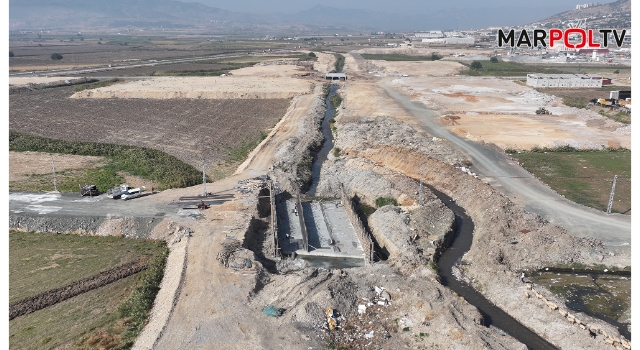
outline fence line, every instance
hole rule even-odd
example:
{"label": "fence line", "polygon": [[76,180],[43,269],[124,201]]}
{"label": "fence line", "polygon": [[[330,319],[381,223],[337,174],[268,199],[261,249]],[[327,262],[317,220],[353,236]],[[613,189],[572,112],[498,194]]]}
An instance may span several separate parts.
{"label": "fence line", "polygon": [[271,231],[272,229],[274,248],[273,252],[274,258],[281,255],[278,238],[278,225],[276,205],[275,196],[275,187],[270,179],[268,183],[270,194],[271,216]]}
{"label": "fence line", "polygon": [[296,206],[298,214],[298,216],[301,228],[303,240],[303,246],[305,250],[305,251],[309,252],[308,237],[308,235],[304,219],[303,209],[301,204],[300,193],[301,192],[297,191],[296,198]]}
{"label": "fence line", "polygon": [[360,241],[362,247],[365,253],[365,264],[369,264],[373,262],[373,258],[374,248],[373,241],[369,235],[356,212],[354,205],[352,201],[347,195],[344,188],[343,184],[341,184],[340,187],[341,200],[345,208],[350,221]]}

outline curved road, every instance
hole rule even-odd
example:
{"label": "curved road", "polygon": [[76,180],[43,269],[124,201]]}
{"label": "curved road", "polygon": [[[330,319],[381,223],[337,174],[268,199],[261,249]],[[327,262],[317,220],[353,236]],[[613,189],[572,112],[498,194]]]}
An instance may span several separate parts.
{"label": "curved road", "polygon": [[418,102],[412,101],[409,97],[394,89],[388,80],[382,80],[379,84],[386,92],[392,98],[396,101],[412,115],[434,136],[447,140],[455,147],[470,157],[473,163],[472,170],[510,198],[514,202],[522,206],[528,211],[538,214],[552,223],[564,227],[571,234],[580,237],[593,237],[599,239],[608,246],[626,250],[630,248],[631,238],[631,220],[630,216],[619,214],[608,215],[603,212],[574,203],[559,195],[537,179],[503,153],[481,144],[462,138],[446,129],[434,120],[439,115]]}

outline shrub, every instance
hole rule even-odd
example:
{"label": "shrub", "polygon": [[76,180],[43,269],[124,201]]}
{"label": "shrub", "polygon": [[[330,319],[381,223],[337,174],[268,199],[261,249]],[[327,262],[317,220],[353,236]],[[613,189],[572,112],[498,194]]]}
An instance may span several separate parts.
{"label": "shrub", "polygon": [[199,170],[175,157],[158,150],[141,147],[92,142],[59,140],[21,133],[9,130],[9,150],[20,152],[29,151],[98,156],[102,156],[111,160],[115,169],[125,171],[133,175],[148,179],[160,183],[162,188],[188,187],[201,183],[202,177]]}
{"label": "shrub", "polygon": [[434,61],[439,60],[443,58],[444,57],[436,53],[432,53],[430,58]]}
{"label": "shrub", "polygon": [[335,157],[339,157],[340,155],[341,149],[339,147],[335,147],[332,152],[333,156]]}
{"label": "shrub", "polygon": [[470,66],[471,69],[478,70],[482,68],[483,67],[480,61],[473,61]]}
{"label": "shrub", "polygon": [[61,54],[57,53],[53,53],[52,55],[51,53],[51,59],[54,60],[59,60],[63,59],[63,56]]}
{"label": "shrub", "polygon": [[499,61],[497,57],[496,56],[492,56],[490,59],[490,62],[493,63],[498,63]]}
{"label": "shrub", "polygon": [[314,58],[316,58],[317,57],[315,53],[313,52],[309,52],[308,56]]}
{"label": "shrub", "polygon": [[391,197],[378,197],[375,201],[376,206],[379,208],[387,205],[391,205],[398,206],[398,202],[393,198]]}

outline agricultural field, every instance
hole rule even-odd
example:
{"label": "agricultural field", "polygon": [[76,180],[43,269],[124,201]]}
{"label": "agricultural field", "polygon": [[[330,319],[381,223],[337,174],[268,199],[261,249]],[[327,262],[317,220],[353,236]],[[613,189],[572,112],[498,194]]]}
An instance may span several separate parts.
{"label": "agricultural field", "polygon": [[[482,66],[480,69],[468,69],[464,70],[459,74],[473,76],[525,76],[528,74],[587,74],[607,74],[612,75],[615,70],[622,74],[629,75],[631,70],[630,66],[622,65],[589,65],[583,64],[577,65],[563,64],[559,65],[549,64],[528,64],[513,62],[507,62],[503,61],[493,62],[489,60],[479,60]],[[472,62],[468,61],[458,61],[469,68]]]}
{"label": "agricultural field", "polygon": [[600,210],[606,211],[610,195],[614,175],[618,176],[616,184],[614,201],[612,207],[612,213],[620,213],[631,215],[631,151],[609,151],[527,152],[520,153],[509,151],[510,155],[519,161],[522,166],[552,188],[556,192],[577,203]]}
{"label": "agricultural field", "polygon": [[[190,39],[155,36],[79,36],[71,35],[65,37],[57,36],[44,36],[37,38],[26,39],[23,41],[13,38],[10,43],[10,49],[15,55],[9,59],[10,72],[26,71],[114,64],[133,63],[151,60],[170,59],[225,54],[234,54],[245,55],[249,52],[261,52],[267,49],[273,50],[282,49],[292,46],[282,42],[239,42],[209,41],[204,38],[194,38]],[[59,53],[64,57],[60,60],[51,60],[52,53]]]}
{"label": "agricultural field", "polygon": [[259,139],[284,115],[290,103],[289,99],[231,99],[227,100],[205,99],[123,99],[115,98],[87,99],[76,99],[68,98],[74,93],[72,87],[61,87],[16,93],[10,96],[9,130],[69,141],[86,141],[147,147],[163,151],[200,169],[203,158],[209,164],[223,163],[240,150]]}
{"label": "agricultural field", "polygon": [[[134,296],[144,286],[149,287],[149,274],[163,268],[167,249],[164,242],[148,240],[134,240],[116,237],[95,237],[14,231],[9,232],[9,279],[10,283],[9,292],[10,303],[30,296],[72,283],[80,279],[134,260],[143,259],[152,265],[146,270],[32,313],[14,318],[9,324],[9,341],[12,349],[58,348],[97,348],[101,341],[107,341],[115,348],[130,341],[133,334],[126,333],[140,326],[141,321],[130,315],[126,308],[131,308]],[[139,297],[135,307],[149,307]],[[149,303],[154,299],[147,296]]]}
{"label": "agricultural field", "polygon": [[400,61],[431,61],[438,60],[442,58],[442,56],[435,54],[427,56],[414,55],[394,54],[364,54],[364,53],[360,55],[365,59],[370,60]]}

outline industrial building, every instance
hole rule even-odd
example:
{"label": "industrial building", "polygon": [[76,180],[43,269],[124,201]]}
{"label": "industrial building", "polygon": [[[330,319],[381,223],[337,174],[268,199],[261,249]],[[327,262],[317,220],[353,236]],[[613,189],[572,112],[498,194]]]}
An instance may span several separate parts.
{"label": "industrial building", "polygon": [[527,74],[527,85],[534,87],[601,87],[604,79],[600,76],[596,76],[584,74]]}
{"label": "industrial building", "polygon": [[474,44],[475,42],[475,38],[473,37],[445,37],[447,38],[422,39],[422,43],[438,43],[454,45],[459,44]]}

